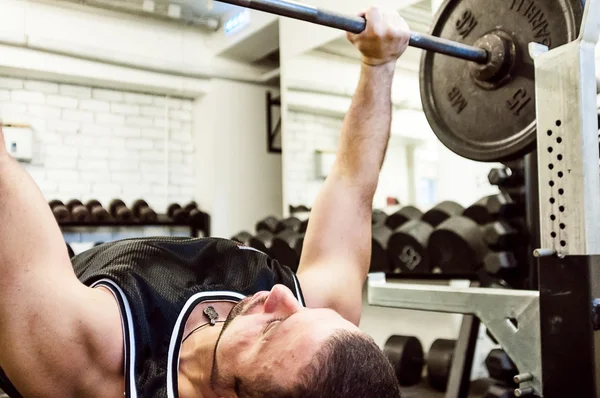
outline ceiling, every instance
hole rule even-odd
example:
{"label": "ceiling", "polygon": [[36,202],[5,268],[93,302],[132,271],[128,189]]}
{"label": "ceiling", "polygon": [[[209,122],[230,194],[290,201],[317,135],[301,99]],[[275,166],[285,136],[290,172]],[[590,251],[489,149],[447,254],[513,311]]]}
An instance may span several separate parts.
{"label": "ceiling", "polygon": [[[232,10],[235,6],[220,2],[211,0],[172,0],[169,2],[181,4],[182,6],[187,7],[196,15],[201,16],[207,16],[220,18]],[[168,2],[168,0],[155,0],[162,2]]]}
{"label": "ceiling", "polygon": [[55,0],[60,2],[64,2],[97,8],[106,9],[149,17],[196,26],[207,28],[211,30],[216,30],[220,25],[222,17],[231,11],[235,7],[228,4],[212,0]]}

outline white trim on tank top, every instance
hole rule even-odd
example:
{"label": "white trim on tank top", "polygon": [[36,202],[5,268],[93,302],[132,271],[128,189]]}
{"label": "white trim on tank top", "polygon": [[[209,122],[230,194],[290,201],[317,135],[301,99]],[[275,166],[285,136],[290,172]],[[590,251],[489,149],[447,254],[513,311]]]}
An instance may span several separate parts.
{"label": "white trim on tank top", "polygon": [[[120,304],[119,306],[121,314],[124,339],[124,348],[125,362],[129,361],[129,376],[127,382],[129,382],[130,392],[130,396],[126,398],[137,398],[137,391],[135,381],[135,361],[136,357],[135,348],[135,341],[132,316],[131,309],[127,298],[121,288],[114,282],[107,278],[99,280],[90,286],[92,288],[102,285],[107,286],[113,295],[119,294],[123,302],[125,309],[125,317],[124,319]],[[130,343],[128,348],[127,346],[127,340],[125,337],[125,322],[127,322],[128,328],[129,341]],[[117,303],[119,303],[118,297],[117,299]]]}
{"label": "white trim on tank top", "polygon": [[[194,301],[204,297],[231,297],[242,301],[247,296],[231,291],[211,291],[209,292],[204,292],[198,293],[190,297],[180,312],[176,323],[172,332],[169,348],[167,361],[167,394],[169,398],[175,398],[174,385],[175,371],[173,368],[173,357],[178,338],[179,331],[182,326],[182,322],[185,315]],[[178,359],[177,363],[179,364],[179,359],[180,351],[178,354]]]}

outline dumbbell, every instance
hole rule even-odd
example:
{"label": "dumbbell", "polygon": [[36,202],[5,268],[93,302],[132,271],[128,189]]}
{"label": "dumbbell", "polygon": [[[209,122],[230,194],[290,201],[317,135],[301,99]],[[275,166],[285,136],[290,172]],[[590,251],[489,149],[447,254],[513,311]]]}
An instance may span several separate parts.
{"label": "dumbbell", "polygon": [[174,222],[181,223],[187,223],[189,215],[180,205],[176,203],[173,203],[168,206],[167,210],[167,214],[169,218],[171,218]]}
{"label": "dumbbell", "polygon": [[465,209],[459,204],[455,202],[451,201],[445,201],[438,204],[426,212],[420,219],[434,227],[436,227],[449,218],[453,216],[459,215],[463,213]]}
{"label": "dumbbell", "polygon": [[189,217],[189,221],[190,225],[195,226],[203,226],[205,213],[204,213],[199,209],[197,203],[194,201],[192,201],[185,205],[183,209],[188,213]]}
{"label": "dumbbell", "polygon": [[277,229],[279,225],[279,221],[276,217],[272,216],[268,216],[260,220],[259,220],[255,227],[256,232],[264,231],[268,231],[274,234],[280,231],[277,230]]}
{"label": "dumbbell", "polygon": [[485,366],[491,378],[509,387],[515,387],[516,385],[513,380],[514,376],[518,375],[519,371],[514,363],[504,350],[496,348],[491,350],[485,360]]}
{"label": "dumbbell", "polygon": [[111,220],[110,214],[106,211],[98,200],[90,200],[84,205],[88,210],[93,221],[107,221]]}
{"label": "dumbbell", "polygon": [[91,220],[91,216],[87,208],[83,205],[81,201],[76,199],[71,199],[66,205],[67,209],[70,211],[72,220],[76,222],[86,222]]}
{"label": "dumbbell", "polygon": [[388,216],[384,211],[378,209],[374,209],[372,212],[372,225],[375,226],[383,224],[385,224],[386,221]]}
{"label": "dumbbell", "polygon": [[516,398],[515,393],[514,395],[515,388],[506,387],[501,385],[493,384],[488,389],[483,398]]}
{"label": "dumbbell", "polygon": [[271,249],[274,237],[274,234],[269,231],[265,230],[259,230],[249,241],[249,246],[258,250],[270,256],[271,256]]}
{"label": "dumbbell", "polygon": [[418,338],[411,336],[392,335],[387,340],[382,351],[392,365],[398,382],[401,386],[412,386],[417,384],[421,381],[424,364],[424,354],[422,345]]}
{"label": "dumbbell", "polygon": [[446,391],[451,371],[455,348],[456,344],[456,340],[444,339],[437,339],[432,344],[427,355],[427,377],[430,387],[438,391],[442,392]]}
{"label": "dumbbell", "polygon": [[483,260],[489,249],[483,239],[480,226],[472,220],[463,216],[454,216],[441,223],[430,235],[427,249],[432,267],[439,267],[442,273],[452,274],[453,273],[472,273],[478,270],[483,264]]}
{"label": "dumbbell", "polygon": [[231,240],[242,244],[246,246],[250,246],[250,241],[252,238],[252,234],[246,231],[242,231],[232,237]]}
{"label": "dumbbell", "polygon": [[488,224],[483,227],[483,237],[489,247],[495,250],[509,250],[515,247],[519,242],[519,235],[518,231],[505,221],[497,221]]}
{"label": "dumbbell", "polygon": [[133,215],[137,218],[143,222],[156,222],[158,217],[155,211],[151,209],[147,202],[141,199],[137,199],[132,205]]}
{"label": "dumbbell", "polygon": [[294,206],[290,205],[289,208],[290,209],[290,213],[303,213],[310,212],[310,209],[304,205]]}
{"label": "dumbbell", "polygon": [[497,186],[500,188],[512,188],[522,186],[525,182],[524,170],[520,168],[515,168],[504,167],[500,168],[495,168],[490,171],[488,175],[488,182],[492,185]]}
{"label": "dumbbell", "polygon": [[488,208],[488,204],[489,198],[494,195],[489,195],[491,196],[486,196],[480,199],[476,202],[470,206],[465,209],[462,215],[474,221],[480,225],[484,225],[495,221],[495,218],[489,213]]}
{"label": "dumbbell", "polygon": [[278,222],[276,226],[276,231],[279,232],[286,230],[292,230],[297,232],[301,232],[302,226],[302,222],[299,218],[292,216],[279,221]]}
{"label": "dumbbell", "polygon": [[55,218],[58,223],[67,222],[71,221],[71,214],[67,208],[62,201],[58,200],[53,200],[49,202],[49,206]]}
{"label": "dumbbell", "polygon": [[372,226],[372,239],[371,262],[369,272],[391,272],[392,270],[390,264],[389,258],[387,254],[387,250],[392,230],[383,223]]}
{"label": "dumbbell", "polygon": [[387,254],[394,272],[407,273],[427,273],[431,271],[431,267],[427,248],[430,236],[434,229],[432,226],[420,220],[411,220],[394,230],[388,242],[387,249]]}
{"label": "dumbbell", "polygon": [[518,264],[516,259],[513,253],[508,251],[504,251],[498,252],[491,251],[485,256],[484,261],[484,268],[486,272],[490,274],[498,277],[502,279],[507,279],[511,274],[517,268]]}
{"label": "dumbbell", "polygon": [[297,271],[299,265],[301,248],[304,235],[291,229],[285,229],[273,237],[272,244],[270,248],[271,256],[277,260],[280,264],[288,266],[293,272]]}
{"label": "dumbbell", "polygon": [[122,200],[118,199],[114,199],[109,206],[109,211],[112,216],[117,220],[121,221],[128,222],[133,220],[133,213],[125,204]]}
{"label": "dumbbell", "polygon": [[487,208],[492,217],[497,218],[509,219],[519,217],[523,217],[525,212],[525,208],[524,204],[516,202],[508,193],[500,193],[500,194],[491,196],[487,202]]}
{"label": "dumbbell", "polygon": [[310,218],[305,218],[307,219],[302,220],[297,232],[304,233],[306,233],[308,227],[309,219]]}
{"label": "dumbbell", "polygon": [[394,213],[388,216],[386,220],[386,224],[390,229],[395,230],[407,222],[411,220],[417,220],[422,218],[423,214],[418,208],[412,206],[407,206],[402,208]]}

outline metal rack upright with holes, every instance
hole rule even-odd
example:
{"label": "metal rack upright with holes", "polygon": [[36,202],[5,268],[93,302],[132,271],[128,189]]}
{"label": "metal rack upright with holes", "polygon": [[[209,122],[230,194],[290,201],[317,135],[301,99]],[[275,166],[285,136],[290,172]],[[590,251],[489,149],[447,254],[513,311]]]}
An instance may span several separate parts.
{"label": "metal rack upright with holes", "polygon": [[[600,328],[600,303],[595,299],[600,298],[600,185],[594,50],[600,32],[600,0],[587,0],[580,34],[577,40],[551,50],[536,44],[530,44],[530,52],[535,65],[537,129],[537,170],[538,184],[532,183],[532,188],[539,191],[539,210],[538,215],[540,246],[535,252],[539,266],[539,291],[523,291],[481,288],[460,288],[392,283],[380,275],[373,275],[367,284],[369,305],[462,314],[473,315],[483,322],[513,360],[522,374],[515,378],[519,386],[515,391],[516,396],[538,395],[545,398],[600,397],[600,333],[594,330]],[[451,381],[446,397],[453,398],[463,396]],[[461,375],[452,374],[451,379],[459,379]],[[463,361],[459,354],[454,361]]]}

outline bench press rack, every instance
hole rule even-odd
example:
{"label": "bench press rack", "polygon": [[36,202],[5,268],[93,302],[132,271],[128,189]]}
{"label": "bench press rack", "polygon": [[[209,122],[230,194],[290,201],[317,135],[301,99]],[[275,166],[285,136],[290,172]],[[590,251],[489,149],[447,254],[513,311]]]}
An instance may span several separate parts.
{"label": "bench press rack", "polygon": [[[539,227],[539,247],[533,254],[537,262],[539,290],[513,290],[473,287],[469,288],[393,283],[378,274],[371,274],[368,283],[368,303],[375,306],[464,314],[446,398],[467,397],[471,359],[464,357],[472,354],[479,322],[484,323],[519,369],[519,386],[515,391],[516,396],[538,396],[546,398],[600,398],[600,335],[598,322],[600,315],[600,261],[600,184],[595,65],[594,53],[600,30],[600,0],[587,0],[579,37],[574,41],[551,50],[536,43],[530,44],[529,51],[535,66],[537,130],[537,153],[527,155],[537,157],[537,167],[530,167],[538,181],[531,186],[528,199],[536,213],[534,231]],[[536,198],[530,197],[536,187],[538,191]]]}

